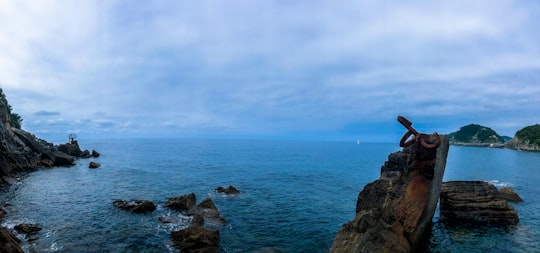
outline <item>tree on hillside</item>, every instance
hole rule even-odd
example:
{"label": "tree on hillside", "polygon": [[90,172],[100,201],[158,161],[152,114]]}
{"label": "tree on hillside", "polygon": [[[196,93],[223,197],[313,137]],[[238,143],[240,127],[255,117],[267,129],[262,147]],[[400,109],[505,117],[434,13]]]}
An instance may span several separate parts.
{"label": "tree on hillside", "polygon": [[470,124],[460,128],[457,132],[450,133],[449,136],[450,141],[456,142],[467,143],[500,143],[504,141],[501,136],[497,134],[494,130],[488,127],[483,126],[476,124]]}
{"label": "tree on hillside", "polygon": [[1,87],[0,89],[0,110],[7,110],[7,112],[10,118],[10,123],[11,127],[12,127],[20,129],[21,128],[23,119],[22,118],[19,114],[15,113],[12,111],[12,107],[8,102],[6,97]]}
{"label": "tree on hillside", "polygon": [[532,145],[539,145],[540,147],[540,124],[538,124],[534,125],[528,126],[516,132],[515,138],[516,137],[522,141],[527,142]]}

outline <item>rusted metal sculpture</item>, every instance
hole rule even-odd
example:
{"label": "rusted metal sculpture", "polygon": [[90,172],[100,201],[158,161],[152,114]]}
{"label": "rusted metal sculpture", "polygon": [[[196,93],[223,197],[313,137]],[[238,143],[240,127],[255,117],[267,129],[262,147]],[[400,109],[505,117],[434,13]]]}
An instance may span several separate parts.
{"label": "rusted metal sculpture", "polygon": [[[437,148],[440,144],[441,141],[437,131],[432,134],[426,134],[417,132],[412,126],[412,122],[402,116],[398,116],[397,120],[406,128],[407,128],[407,132],[403,136],[400,141],[400,147],[406,147],[410,146],[416,142],[419,142],[424,148],[431,149]],[[412,136],[410,140],[407,139]]]}

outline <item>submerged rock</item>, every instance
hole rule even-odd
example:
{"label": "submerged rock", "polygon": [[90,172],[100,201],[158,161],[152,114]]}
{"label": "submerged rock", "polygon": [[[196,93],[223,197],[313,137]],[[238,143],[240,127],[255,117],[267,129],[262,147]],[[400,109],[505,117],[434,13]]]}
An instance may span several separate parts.
{"label": "submerged rock", "polygon": [[155,204],[152,202],[148,200],[131,200],[127,201],[123,200],[117,200],[113,202],[113,206],[117,208],[121,209],[135,213],[142,213],[153,212],[156,208]]}
{"label": "submerged rock", "polygon": [[185,229],[178,231],[173,231],[171,235],[172,242],[174,247],[179,249],[185,253],[214,253],[219,252],[220,244],[220,234],[218,230],[212,229],[207,229],[203,227],[199,226],[189,227]]}
{"label": "submerged rock", "polygon": [[445,168],[449,144],[446,136],[440,135],[440,145],[436,148],[427,148],[417,142],[399,152],[390,154],[388,160],[381,168],[381,175],[379,179],[365,186],[358,196],[356,210],[356,216],[354,220],[343,225],[336,235],[330,252],[334,253],[349,252],[415,252],[422,251],[422,244],[425,240],[425,234],[431,230],[431,221],[435,211],[439,196],[440,189]]}
{"label": "submerged rock", "polygon": [[229,186],[228,188],[225,188],[221,186],[220,186],[215,189],[215,191],[218,193],[223,193],[227,195],[233,195],[238,194],[241,192],[233,186]]}
{"label": "submerged rock", "polygon": [[214,203],[210,198],[207,198],[198,205],[188,211],[188,214],[191,215],[196,216],[194,215],[199,215],[203,218],[205,222],[208,222],[215,225],[222,226],[225,224],[225,220],[221,215],[218,209]]}
{"label": "submerged rock", "polygon": [[94,162],[90,162],[89,164],[89,168],[93,169],[98,168],[102,165],[99,163]]}
{"label": "submerged rock", "polygon": [[35,224],[18,224],[20,225],[16,225],[14,228],[18,233],[25,234],[34,233],[38,232],[42,230],[42,228]]}
{"label": "submerged rock", "polygon": [[194,193],[190,193],[190,194],[183,195],[178,197],[169,198],[165,204],[165,206],[171,209],[179,211],[187,211],[195,206],[196,201],[196,197]]}
{"label": "submerged rock", "polygon": [[513,207],[509,205],[505,199],[501,198],[497,189],[494,185],[488,183],[483,181],[452,181],[443,183],[441,190],[440,201],[440,212],[445,222],[452,223],[457,223],[461,224],[466,223],[484,225],[502,225],[517,224],[519,220],[517,213]]}

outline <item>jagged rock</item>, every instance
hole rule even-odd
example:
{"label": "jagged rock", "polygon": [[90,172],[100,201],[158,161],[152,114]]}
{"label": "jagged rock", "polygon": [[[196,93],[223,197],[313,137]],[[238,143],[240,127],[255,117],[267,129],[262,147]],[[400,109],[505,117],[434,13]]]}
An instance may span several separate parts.
{"label": "jagged rock", "polygon": [[102,165],[99,163],[93,162],[93,161],[89,163],[89,168],[93,169],[98,168]]}
{"label": "jagged rock", "polygon": [[100,156],[100,153],[95,150],[91,150],[93,151],[91,153],[92,157],[96,158]]}
{"label": "jagged rock", "polygon": [[500,225],[517,224],[519,220],[517,213],[513,207],[508,204],[506,200],[500,197],[497,188],[493,185],[483,181],[452,181],[443,183],[440,196],[440,212],[445,222],[462,224],[465,223],[485,225]]}
{"label": "jagged rock", "polygon": [[25,234],[34,233],[38,232],[42,230],[42,228],[35,224],[18,224],[20,225],[16,225],[14,228],[18,233]]}
{"label": "jagged rock", "polygon": [[196,201],[196,197],[194,193],[190,193],[190,194],[183,195],[178,197],[170,198],[169,198],[165,204],[165,206],[171,209],[181,211],[187,211],[195,206]]}
{"label": "jagged rock", "polygon": [[54,166],[68,166],[73,165],[74,161],[75,161],[75,157],[72,156],[60,151],[55,151],[51,154],[54,156]]}
{"label": "jagged rock", "polygon": [[80,148],[77,140],[73,140],[73,141],[64,144],[60,144],[57,148],[59,152],[60,151],[74,157],[80,157],[83,152]]}
{"label": "jagged rock", "polygon": [[153,212],[156,208],[155,204],[148,200],[131,200],[127,201],[123,200],[117,200],[113,202],[113,206],[117,207],[117,208],[121,209],[135,213],[142,213]]}
{"label": "jagged rock", "polygon": [[0,208],[0,221],[2,221],[2,220],[5,216],[7,213],[4,209]]}
{"label": "jagged rock", "polygon": [[219,252],[220,244],[220,234],[218,230],[212,229],[207,229],[203,227],[199,226],[189,227],[185,229],[178,231],[173,231],[171,235],[172,242],[174,247],[179,249],[185,253],[214,253]]}
{"label": "jagged rock", "polygon": [[89,151],[88,150],[84,150],[81,154],[80,156],[81,158],[86,159],[92,157]]}
{"label": "jagged rock", "polygon": [[20,242],[15,236],[8,232],[4,227],[0,227],[0,253],[22,253],[24,252],[20,246],[19,247],[19,242]]}
{"label": "jagged rock", "polygon": [[392,153],[381,169],[381,175],[379,179],[365,186],[358,196],[356,210],[356,216],[354,220],[343,225],[336,235],[330,252],[334,253],[349,252],[413,252],[422,251],[422,244],[425,240],[426,232],[430,231],[432,218],[436,208],[445,167],[449,144],[447,136],[441,135],[439,148],[431,149],[424,148],[417,142],[399,152]]}
{"label": "jagged rock", "polygon": [[215,191],[218,193],[223,193],[227,195],[233,195],[238,194],[241,192],[234,187],[235,186],[230,186],[227,188],[225,188],[221,186],[220,186],[215,189]]}
{"label": "jagged rock", "polygon": [[198,205],[188,211],[189,216],[190,215],[199,215],[203,217],[205,221],[215,225],[222,226],[225,224],[225,220],[220,214],[218,209],[210,198],[207,198]]}
{"label": "jagged rock", "polygon": [[204,224],[204,219],[201,215],[197,214],[195,214],[194,216],[193,214],[190,224],[192,226],[203,226]]}
{"label": "jagged rock", "polygon": [[504,187],[500,189],[499,190],[499,197],[505,199],[505,200],[514,202],[518,203],[523,202],[523,199],[510,187]]}

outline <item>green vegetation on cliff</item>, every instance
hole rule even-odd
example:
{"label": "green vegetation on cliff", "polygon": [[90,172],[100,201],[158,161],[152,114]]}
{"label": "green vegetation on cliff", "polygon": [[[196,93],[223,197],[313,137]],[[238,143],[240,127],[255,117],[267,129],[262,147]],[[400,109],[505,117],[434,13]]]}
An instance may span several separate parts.
{"label": "green vegetation on cliff", "polygon": [[10,104],[9,104],[3,91],[1,87],[0,90],[0,110],[7,110],[10,120],[10,126],[16,128],[20,129],[22,124],[23,119],[22,118],[19,114],[12,112],[12,108]]}
{"label": "green vegetation on cliff", "polygon": [[490,128],[476,124],[470,124],[460,128],[457,132],[450,133],[449,138],[450,142],[463,143],[477,144],[486,143],[504,143],[503,138]]}
{"label": "green vegetation on cliff", "polygon": [[528,150],[535,151],[540,151],[540,124],[536,124],[534,125],[528,126],[516,132],[515,137],[505,146],[513,149]]}

